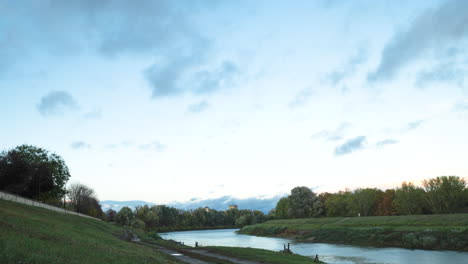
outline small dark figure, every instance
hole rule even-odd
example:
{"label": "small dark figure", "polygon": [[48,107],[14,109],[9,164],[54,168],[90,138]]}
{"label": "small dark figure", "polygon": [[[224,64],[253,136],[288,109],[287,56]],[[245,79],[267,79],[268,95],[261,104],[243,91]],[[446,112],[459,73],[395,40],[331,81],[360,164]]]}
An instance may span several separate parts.
{"label": "small dark figure", "polygon": [[195,247],[198,247],[198,242],[195,242]]}
{"label": "small dark figure", "polygon": [[318,263],[319,262],[319,258],[317,253],[314,260],[315,263]]}

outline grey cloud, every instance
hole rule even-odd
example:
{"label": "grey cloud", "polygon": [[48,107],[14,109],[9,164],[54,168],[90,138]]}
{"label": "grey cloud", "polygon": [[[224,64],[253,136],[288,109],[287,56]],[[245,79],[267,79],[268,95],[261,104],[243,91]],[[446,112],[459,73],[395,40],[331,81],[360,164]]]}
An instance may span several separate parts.
{"label": "grey cloud", "polygon": [[102,114],[102,111],[97,109],[95,109],[93,110],[88,112],[83,115],[84,118],[89,119],[97,119],[101,118]]}
{"label": "grey cloud", "polygon": [[206,101],[203,101],[196,103],[188,106],[188,107],[187,111],[193,113],[199,113],[204,111],[209,107],[209,103]]}
{"label": "grey cloud", "polygon": [[77,103],[71,94],[65,91],[53,91],[42,97],[40,102],[37,106],[38,112],[44,116],[60,115],[66,112],[76,110],[79,108]]}
{"label": "grey cloud", "polygon": [[399,141],[392,139],[384,139],[386,140],[378,141],[376,144],[377,147],[382,147],[386,145],[397,144]]}
{"label": "grey cloud", "polygon": [[198,82],[198,87],[194,92],[200,94],[206,93],[210,93],[219,89],[230,86],[234,82],[236,77],[239,73],[239,69],[233,62],[229,61],[224,61],[217,69],[210,71],[202,71],[195,73],[194,80]]}
{"label": "grey cloud", "polygon": [[135,144],[131,141],[127,140],[123,140],[122,142],[118,143],[108,144],[104,146],[105,148],[110,149],[114,149],[122,147],[124,147],[124,148],[133,146]]}
{"label": "grey cloud", "polygon": [[320,138],[324,138],[328,141],[334,141],[341,140],[343,137],[345,131],[350,127],[351,127],[351,124],[347,122],[343,122],[334,130],[323,130],[311,136],[312,139]]}
{"label": "grey cloud", "polygon": [[231,62],[222,63],[217,69],[204,70],[213,61],[212,42],[197,25],[197,16],[209,9],[213,13],[220,4],[211,2],[196,1],[142,0],[137,2],[118,0],[103,1],[87,0],[69,2],[52,0],[45,2],[30,1],[26,4],[15,1],[8,1],[0,5],[3,20],[8,22],[0,24],[0,29],[7,41],[0,36],[0,68],[6,68],[36,53],[58,56],[75,55],[84,50],[94,51],[106,57],[112,57],[129,54],[151,56],[154,60],[153,64],[146,68],[142,73],[149,83],[153,98],[182,94],[186,92],[201,93],[213,92],[230,83],[239,71],[237,66]]}
{"label": "grey cloud", "polygon": [[293,100],[288,104],[290,108],[298,107],[306,104],[314,94],[314,91],[309,87],[310,88],[306,88],[298,92]]}
{"label": "grey cloud", "polygon": [[336,147],[334,152],[335,156],[340,156],[352,153],[353,152],[364,148],[365,146],[366,137],[364,136],[360,136],[348,140],[344,143]]}
{"label": "grey cloud", "polygon": [[76,141],[72,143],[71,144],[70,146],[74,149],[82,149],[91,148],[91,145],[85,142],[81,141]]}
{"label": "grey cloud", "polygon": [[403,132],[404,132],[408,131],[413,130],[419,127],[424,123],[427,121],[424,120],[416,120],[418,121],[409,122],[405,127],[403,130]]}
{"label": "grey cloud", "polygon": [[462,68],[455,67],[451,64],[442,64],[438,65],[432,69],[418,73],[415,83],[417,86],[422,87],[426,86],[428,83],[437,82],[453,82],[459,86],[463,86],[464,80],[464,75],[466,74],[466,70]]}
{"label": "grey cloud", "polygon": [[150,143],[144,144],[142,144],[137,147],[142,150],[151,150],[159,152],[166,150],[167,146],[163,144],[158,141],[155,141]]}
{"label": "grey cloud", "polygon": [[407,29],[396,33],[383,50],[380,63],[375,71],[368,74],[368,80],[373,81],[388,80],[394,77],[398,71],[411,62],[434,51],[449,49],[468,36],[468,1],[463,1],[451,0],[442,3],[438,8],[428,10],[419,15]]}
{"label": "grey cloud", "polygon": [[367,52],[364,48],[360,48],[355,55],[351,57],[349,61],[339,69],[330,73],[326,76],[326,79],[334,86],[338,85],[341,82],[345,79],[353,76],[356,72],[358,67],[367,61],[368,57],[368,53]]}

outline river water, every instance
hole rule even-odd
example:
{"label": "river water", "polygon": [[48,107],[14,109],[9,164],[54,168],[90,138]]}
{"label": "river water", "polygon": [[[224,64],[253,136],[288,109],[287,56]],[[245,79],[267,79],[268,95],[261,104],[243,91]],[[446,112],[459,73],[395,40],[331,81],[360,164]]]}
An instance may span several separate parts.
{"label": "river water", "polygon": [[282,250],[284,244],[291,243],[291,249],[294,253],[306,256],[313,257],[318,254],[320,259],[328,263],[351,264],[403,264],[407,263],[411,264],[415,263],[434,264],[468,264],[468,252],[444,251],[420,250],[414,250],[398,248],[379,248],[320,243],[296,243],[292,240],[280,238],[261,237],[239,234],[235,233],[239,229],[223,229],[219,230],[186,231],[162,233],[160,235],[165,239],[171,239],[184,242],[187,245],[194,246],[196,241],[202,246],[224,246],[247,247],[258,248],[277,251]]}

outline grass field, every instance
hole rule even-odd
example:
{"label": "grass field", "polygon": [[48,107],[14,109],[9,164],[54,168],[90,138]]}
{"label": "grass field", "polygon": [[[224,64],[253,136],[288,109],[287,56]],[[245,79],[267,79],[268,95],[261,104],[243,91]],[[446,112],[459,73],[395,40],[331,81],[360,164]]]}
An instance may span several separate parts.
{"label": "grass field", "polygon": [[180,263],[172,258],[147,247],[138,245],[121,240],[117,237],[122,233],[122,228],[107,223],[91,219],[59,213],[40,208],[3,200],[0,200],[0,263],[133,263],[152,263],[171,264]]}
{"label": "grass field", "polygon": [[274,220],[256,225],[244,227],[239,233],[264,236],[283,236],[294,237],[304,241],[380,246],[391,246],[411,248],[459,250],[468,251],[468,214],[452,214],[448,215],[423,215],[401,216],[388,216],[337,218],[317,218]]}

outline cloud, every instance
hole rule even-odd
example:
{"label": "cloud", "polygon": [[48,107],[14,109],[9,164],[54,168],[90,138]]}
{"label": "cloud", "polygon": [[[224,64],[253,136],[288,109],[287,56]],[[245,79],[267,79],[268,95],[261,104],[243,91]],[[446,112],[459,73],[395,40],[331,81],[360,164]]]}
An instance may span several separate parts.
{"label": "cloud", "polygon": [[98,109],[94,109],[94,110],[88,112],[83,115],[84,118],[89,119],[97,119],[101,118],[102,114],[102,111]]}
{"label": "cloud", "polygon": [[162,151],[166,150],[167,146],[163,144],[158,141],[154,141],[154,142],[139,145],[138,148],[142,150],[153,150],[158,152],[162,152]]}
{"label": "cloud", "polygon": [[306,88],[298,92],[293,100],[289,103],[289,107],[292,108],[301,106],[306,104],[314,94],[314,91],[309,87],[310,88]]}
{"label": "cloud", "polygon": [[345,79],[351,77],[356,73],[358,66],[359,66],[366,62],[368,58],[368,54],[366,50],[364,48],[360,48],[356,53],[356,54],[352,56],[348,62],[339,69],[330,73],[326,76],[326,80],[327,80],[334,86],[338,85],[340,83]]}
{"label": "cloud", "polygon": [[414,61],[433,52],[449,49],[453,47],[453,45],[460,44],[468,35],[468,1],[451,0],[442,3],[438,8],[427,10],[418,16],[407,29],[396,33],[383,50],[380,62],[376,70],[368,74],[368,81],[383,81],[391,79],[405,66]]}
{"label": "cloud", "polygon": [[91,148],[91,145],[85,142],[81,141],[76,141],[72,143],[71,144],[70,146],[74,149],[84,149],[89,148],[87,149]]}
{"label": "cloud", "polygon": [[364,148],[365,146],[366,137],[364,136],[358,136],[358,137],[351,139],[348,140],[343,144],[336,147],[334,152],[335,156],[340,156],[352,153],[353,152]]}
{"label": "cloud", "polygon": [[53,91],[42,97],[40,102],[37,107],[39,113],[43,115],[43,116],[47,116],[60,115],[66,112],[76,110],[79,108],[77,103],[71,94],[65,91]]}
{"label": "cloud", "polygon": [[397,144],[399,141],[392,139],[384,139],[386,140],[378,141],[376,144],[377,147],[382,147],[386,145],[388,145]]}
{"label": "cloud", "polygon": [[419,127],[427,121],[425,120],[415,120],[417,121],[409,122],[402,130],[402,132],[406,132],[412,130],[413,130]]}
{"label": "cloud", "polygon": [[465,51],[466,48],[461,48],[456,47],[438,52],[435,63],[427,63],[428,65],[426,68],[421,70],[416,76],[415,85],[419,87],[423,87],[430,83],[436,82],[451,83],[463,88],[465,80],[465,77],[468,73],[468,56]]}
{"label": "cloud", "polygon": [[[200,93],[209,93],[230,85],[239,71],[239,67],[227,59],[216,58],[209,32],[200,21],[205,19],[206,12],[213,13],[223,4],[219,3],[198,1],[142,0],[136,2],[115,0],[111,1],[79,0],[69,4],[63,1],[51,1],[43,2],[31,1],[20,3],[16,1],[8,1],[0,5],[0,12],[5,23],[0,23],[0,59],[0,69],[9,69],[12,65],[21,63],[37,54],[44,56],[75,56],[81,52],[94,52],[108,58],[129,55],[143,55],[154,60],[142,73],[149,83],[152,97],[155,98],[182,94],[187,92]],[[217,60],[219,65],[215,67]]]}
{"label": "cloud", "polygon": [[231,61],[223,61],[223,63],[217,68],[211,71],[200,71],[195,74],[194,79],[198,82],[198,86],[194,92],[198,94],[210,93],[222,88],[232,85],[235,79],[239,73],[238,67]]}
{"label": "cloud", "polygon": [[341,140],[343,137],[345,131],[350,127],[351,127],[351,124],[347,122],[343,122],[334,130],[323,130],[311,136],[311,139],[322,138],[326,139],[328,141],[334,141]]}
{"label": "cloud", "polygon": [[206,101],[202,101],[197,103],[189,105],[187,109],[188,112],[195,113],[199,113],[204,111],[210,106],[208,102]]}

